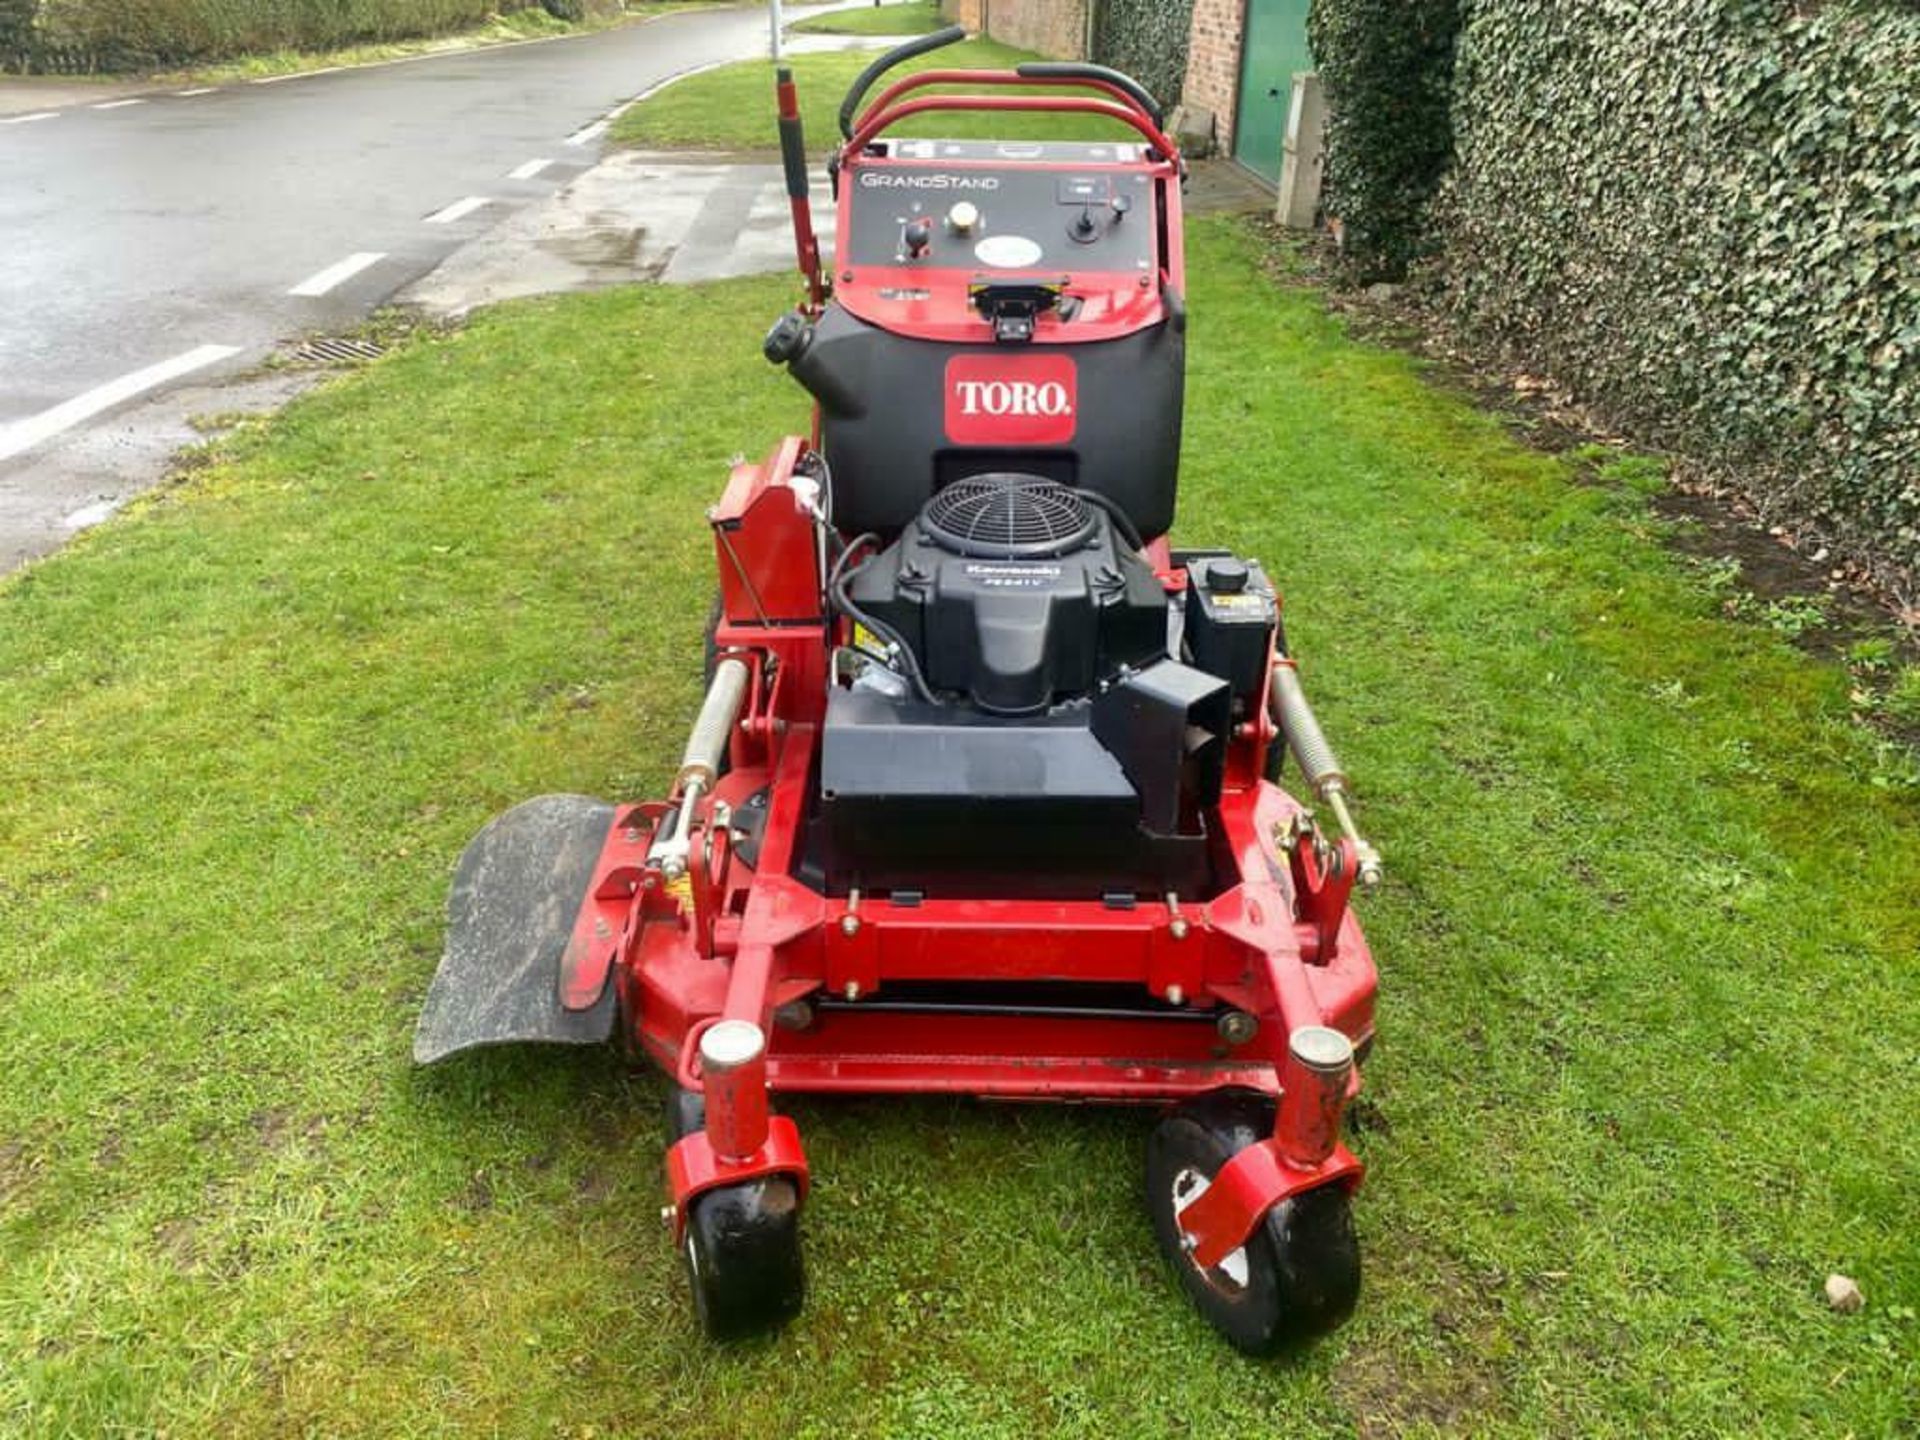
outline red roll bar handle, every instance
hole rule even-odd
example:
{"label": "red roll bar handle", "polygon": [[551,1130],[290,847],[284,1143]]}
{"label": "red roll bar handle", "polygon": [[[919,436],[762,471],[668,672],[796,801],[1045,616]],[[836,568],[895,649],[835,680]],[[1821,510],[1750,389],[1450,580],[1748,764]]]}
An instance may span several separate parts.
{"label": "red roll bar handle", "polygon": [[[1177,145],[1165,134],[1163,109],[1148,90],[1132,77],[1108,67],[1080,62],[1027,61],[1008,71],[930,69],[901,78],[861,109],[868,90],[889,70],[909,60],[966,39],[964,27],[952,26],[909,41],[880,56],[860,73],[844,97],[837,117],[846,143],[839,158],[852,158],[884,128],[906,115],[927,110],[1031,109],[1103,114],[1133,126],[1166,159],[1177,160]],[[949,103],[932,105],[916,102],[916,108],[900,107],[900,98],[914,89],[942,85],[967,84],[1009,87],[1068,87],[1097,90],[1119,104],[1110,107],[1084,96],[1078,104],[1031,106],[989,104],[984,96],[945,97]],[[1116,109],[1131,111],[1132,115],[1115,114]]]}
{"label": "red roll bar handle", "polygon": [[1164,130],[1164,109],[1143,85],[1123,72],[1101,65],[1078,62],[1039,61],[1023,63],[1015,67],[1015,74],[1022,79],[1037,79],[1060,83],[1085,83],[1121,92],[1151,118],[1156,128]]}
{"label": "red roll bar handle", "polygon": [[908,41],[884,53],[863,70],[850,87],[843,99],[838,116],[839,126],[844,139],[851,139],[854,129],[854,116],[868,89],[888,70],[920,55],[965,40],[968,32],[961,25],[950,25],[940,30]]}
{"label": "red roll bar handle", "polygon": [[[984,111],[1086,114],[1110,119],[1132,127],[1162,159],[1179,164],[1178,146],[1137,105],[1083,96],[940,94],[889,103],[886,95],[862,115],[858,125],[839,155],[842,163],[862,153],[885,129],[915,114],[948,111]],[[997,72],[944,72],[965,78],[957,83],[974,83],[987,76],[988,82],[1029,85],[1092,84],[1088,81],[1017,80]],[[911,88],[918,76],[897,85],[895,89]],[[934,76],[943,72],[924,72]]]}

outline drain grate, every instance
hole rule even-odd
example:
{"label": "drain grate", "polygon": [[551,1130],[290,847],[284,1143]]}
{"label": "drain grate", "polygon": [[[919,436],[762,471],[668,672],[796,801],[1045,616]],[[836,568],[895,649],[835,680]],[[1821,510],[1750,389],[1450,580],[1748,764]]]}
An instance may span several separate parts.
{"label": "drain grate", "polygon": [[348,365],[365,363],[379,358],[384,352],[384,347],[372,340],[334,337],[320,337],[306,342],[293,352],[292,358],[297,362],[309,364]]}

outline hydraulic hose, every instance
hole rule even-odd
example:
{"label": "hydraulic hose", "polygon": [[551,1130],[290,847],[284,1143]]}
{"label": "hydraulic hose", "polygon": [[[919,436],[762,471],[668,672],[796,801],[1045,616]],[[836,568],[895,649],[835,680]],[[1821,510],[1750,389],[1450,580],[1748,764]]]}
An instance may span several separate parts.
{"label": "hydraulic hose", "polygon": [[878,536],[867,531],[849,542],[836,560],[828,578],[828,596],[836,611],[880,638],[889,645],[904,677],[923,702],[936,706],[942,703],[927,682],[911,647],[897,630],[861,609],[852,601],[849,589],[851,581],[864,565],[847,574],[847,564],[851,556],[864,545],[878,543]]}
{"label": "hydraulic hose", "polygon": [[1123,507],[1109,497],[1097,491],[1081,487],[1072,487],[1071,493],[1103,510],[1112,521],[1122,537],[1134,551],[1138,552],[1144,549],[1144,544],[1137,528]]}

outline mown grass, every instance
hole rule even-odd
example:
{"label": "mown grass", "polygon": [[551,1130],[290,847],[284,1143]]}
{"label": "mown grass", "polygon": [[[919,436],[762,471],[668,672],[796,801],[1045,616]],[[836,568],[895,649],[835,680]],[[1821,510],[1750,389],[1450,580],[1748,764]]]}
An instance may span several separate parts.
{"label": "mown grass", "polygon": [[[1915,795],[1847,715],[1844,679],[1764,627],[1732,622],[1656,541],[1641,485],[1591,486],[1424,380],[1407,358],[1350,342],[1309,291],[1274,284],[1244,229],[1212,221],[1193,227],[1191,399],[1179,539],[1242,546],[1282,579],[1294,642],[1393,870],[1364,912],[1383,972],[1382,1027],[1356,1147],[1372,1168],[1358,1213],[1369,1279],[1353,1326],[1287,1364],[1240,1361],[1187,1310],[1155,1254],[1136,1191],[1147,1113],[920,1102],[796,1103],[815,1168],[808,1313],[782,1338],[730,1352],[700,1342],[660,1223],[660,1081],[600,1055],[483,1054],[425,1074],[408,1068],[409,1028],[437,956],[445,882],[463,842],[493,811],[541,790],[639,796],[664,784],[697,699],[699,630],[710,586],[702,517],[731,456],[804,424],[801,396],[758,358],[756,338],[792,292],[785,280],[615,292],[501,309],[452,339],[425,338],[221,445],[195,476],[0,587],[0,1271],[0,1430],[23,1435],[1124,1436],[1912,1434],[1917,1408],[1920,851]],[[1836,1317],[1817,1296],[1830,1269],[1863,1283],[1868,1310]]]}
{"label": "mown grass", "polygon": [[[620,116],[610,133],[616,142],[658,149],[745,151],[777,149],[778,142],[774,119],[772,61],[743,61],[689,77],[666,87]],[[1013,116],[991,113],[937,112],[911,118],[887,133],[900,136],[966,139],[1014,136],[1025,139],[1052,140],[1138,138],[1129,127],[1095,117],[1038,113]],[[876,56],[868,50],[789,55],[785,63],[793,68],[809,147],[822,154],[839,141],[836,113],[851,84]],[[1037,56],[990,40],[970,39],[911,60],[891,71],[869,93],[870,99],[898,78],[929,68],[1005,69]],[[939,87],[926,93],[946,93],[955,87]],[[1082,93],[1070,87],[1056,93]]]}
{"label": "mown grass", "polygon": [[903,3],[880,4],[833,12],[801,20],[789,27],[795,32],[889,36],[928,33],[941,28],[946,23],[935,0],[903,0]]}

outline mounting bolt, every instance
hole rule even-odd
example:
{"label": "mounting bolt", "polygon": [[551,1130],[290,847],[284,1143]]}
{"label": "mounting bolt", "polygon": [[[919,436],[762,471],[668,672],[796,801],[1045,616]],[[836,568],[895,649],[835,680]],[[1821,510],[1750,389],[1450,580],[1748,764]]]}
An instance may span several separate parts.
{"label": "mounting bolt", "polygon": [[857,1001],[861,994],[861,987],[857,981],[849,980],[844,987],[844,995],[847,1001]]}
{"label": "mounting bolt", "polygon": [[1180,1006],[1184,1004],[1185,998],[1183,987],[1177,984],[1167,986],[1165,993],[1165,998],[1171,1005]]}
{"label": "mounting bolt", "polygon": [[1229,1010],[1222,1014],[1217,1023],[1217,1030],[1222,1040],[1230,1045],[1238,1046],[1248,1044],[1258,1033],[1258,1021],[1252,1014],[1238,1010]]}
{"label": "mounting bolt", "polygon": [[1183,917],[1176,916],[1172,921],[1169,928],[1171,937],[1176,941],[1183,941],[1189,933],[1189,922]]}
{"label": "mounting bolt", "polygon": [[785,1003],[775,1009],[773,1019],[776,1027],[790,1031],[805,1031],[813,1025],[815,1017],[813,1007],[809,1002],[803,999]]}
{"label": "mounting bolt", "polygon": [[840,927],[844,935],[850,938],[857,935],[861,927],[861,922],[858,914],[848,913],[841,918]]}

